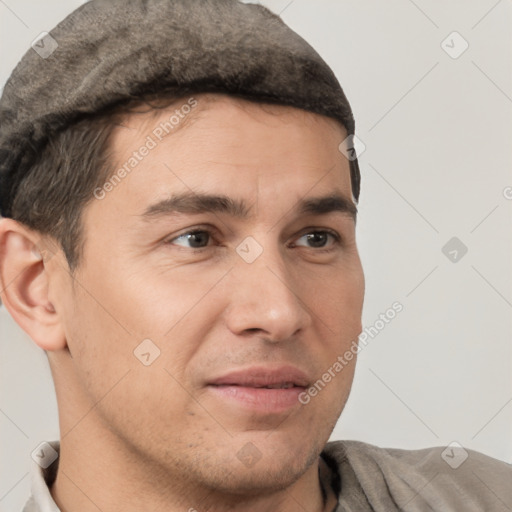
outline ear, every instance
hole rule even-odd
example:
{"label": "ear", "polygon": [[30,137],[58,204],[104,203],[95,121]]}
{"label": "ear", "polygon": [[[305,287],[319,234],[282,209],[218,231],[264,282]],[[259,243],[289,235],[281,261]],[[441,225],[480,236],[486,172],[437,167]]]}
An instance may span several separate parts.
{"label": "ear", "polygon": [[0,219],[0,295],[3,303],[13,318],[38,346],[47,351],[58,350],[66,347],[66,341],[58,313],[49,299],[48,293],[50,276],[51,259],[55,256],[57,246],[14,219]]}

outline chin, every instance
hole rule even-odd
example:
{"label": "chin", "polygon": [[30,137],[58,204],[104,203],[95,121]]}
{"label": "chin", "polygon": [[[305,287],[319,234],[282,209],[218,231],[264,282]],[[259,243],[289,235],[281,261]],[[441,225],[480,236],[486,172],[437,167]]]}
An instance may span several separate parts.
{"label": "chin", "polygon": [[[288,438],[287,442],[277,443],[278,439],[272,439],[272,435],[268,431],[256,436],[254,432],[248,432],[245,438],[246,442],[237,441],[236,448],[229,447],[228,451],[230,455],[222,460],[217,460],[213,467],[210,466],[215,462],[215,457],[209,457],[208,465],[202,465],[197,478],[202,481],[213,491],[236,496],[257,496],[281,491],[289,487],[302,477],[317,459],[323,447],[323,442],[306,437],[296,438],[292,444]],[[304,439],[310,442],[305,446]],[[235,449],[236,457],[231,456]]]}
{"label": "chin", "polygon": [[248,468],[244,468],[239,464],[235,464],[231,467],[226,469],[225,475],[213,475],[210,471],[207,479],[206,486],[212,490],[226,495],[254,497],[263,495],[267,495],[281,491],[288,488],[296,482],[305,473],[309,466],[307,465],[300,467],[296,464],[292,466],[289,464],[275,464],[275,461],[265,464],[260,460],[256,467]]}

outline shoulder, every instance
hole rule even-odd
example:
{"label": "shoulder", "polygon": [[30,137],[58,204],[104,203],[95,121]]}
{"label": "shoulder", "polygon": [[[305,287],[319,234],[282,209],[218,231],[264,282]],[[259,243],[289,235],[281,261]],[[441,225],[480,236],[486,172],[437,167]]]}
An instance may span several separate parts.
{"label": "shoulder", "polygon": [[385,448],[363,442],[350,440],[348,441],[335,441],[327,443],[324,451],[336,459],[343,460],[348,460],[358,463],[370,460],[387,465],[411,466],[426,469],[432,468],[441,471],[451,470],[463,473],[479,468],[491,468],[495,471],[505,472],[508,476],[512,476],[512,465],[473,450],[465,448],[455,442],[447,446],[442,446],[411,450],[395,448]]}
{"label": "shoulder", "polygon": [[436,447],[413,450],[380,447],[370,444],[357,441],[336,441],[327,443],[323,453],[338,468],[343,480],[343,473],[352,475],[364,493],[370,496],[369,501],[385,494],[398,503],[417,503],[419,508],[410,510],[423,510],[420,505],[429,506],[437,510],[459,510],[463,504],[465,511],[482,510],[512,510],[512,466],[501,461],[453,443],[447,447]]}

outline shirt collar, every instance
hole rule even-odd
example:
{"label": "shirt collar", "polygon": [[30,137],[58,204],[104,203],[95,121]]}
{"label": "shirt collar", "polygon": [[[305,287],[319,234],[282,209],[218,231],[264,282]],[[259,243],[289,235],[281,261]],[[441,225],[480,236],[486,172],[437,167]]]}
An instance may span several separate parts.
{"label": "shirt collar", "polygon": [[[31,483],[31,495],[22,512],[61,512],[52,497],[50,492],[50,488],[55,479],[57,471],[59,458],[49,465],[46,469],[41,467],[38,463],[33,460],[30,467]],[[53,441],[48,443],[59,455],[60,451],[60,441]]]}

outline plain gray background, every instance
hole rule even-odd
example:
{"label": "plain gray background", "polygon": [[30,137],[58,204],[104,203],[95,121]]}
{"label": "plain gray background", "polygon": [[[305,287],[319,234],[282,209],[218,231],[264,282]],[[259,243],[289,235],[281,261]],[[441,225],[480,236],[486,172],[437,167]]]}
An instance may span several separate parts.
{"label": "plain gray background", "polygon": [[[361,155],[362,187],[358,224],[359,247],[367,281],[363,325],[370,326],[397,300],[404,308],[360,353],[352,394],[331,439],[356,439],[388,447],[416,448],[457,443],[512,463],[512,288],[511,284],[512,240],[512,128],[510,123],[512,108],[511,1],[342,0],[270,0],[266,3],[318,50],[334,70],[354,109],[358,136],[367,148]],[[46,357],[15,324],[4,309],[0,307],[0,511],[20,511],[29,493],[30,452],[43,440],[58,439],[57,407]],[[68,0],[0,0],[0,85],[4,82],[32,41],[83,2]],[[441,250],[452,237],[458,238],[457,262],[452,248]],[[461,242],[468,248],[461,258]]]}

